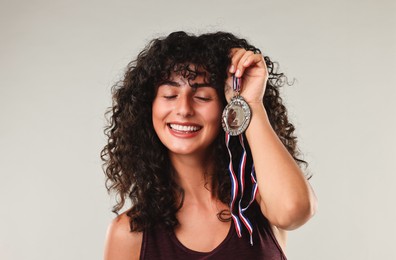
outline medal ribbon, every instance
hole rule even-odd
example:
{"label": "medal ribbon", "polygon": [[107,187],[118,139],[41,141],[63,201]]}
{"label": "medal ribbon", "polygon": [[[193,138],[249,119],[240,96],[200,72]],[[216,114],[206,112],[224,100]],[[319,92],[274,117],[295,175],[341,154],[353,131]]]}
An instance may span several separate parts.
{"label": "medal ribbon", "polygon": [[252,190],[251,199],[246,207],[242,208],[242,199],[244,194],[245,188],[245,182],[244,184],[245,178],[245,173],[246,157],[247,155],[246,150],[244,145],[244,141],[243,134],[240,134],[239,137],[240,143],[243,148],[243,152],[242,157],[240,162],[239,173],[239,178],[241,189],[241,194],[238,205],[239,215],[240,218],[244,224],[248,231],[250,235],[250,241],[251,245],[253,245],[253,241],[252,234],[253,233],[252,224],[249,220],[245,215],[244,213],[253,202],[255,199],[257,191],[257,183],[255,175],[254,166],[253,164],[252,167],[251,172]]}
{"label": "medal ribbon", "polygon": [[226,146],[228,150],[230,161],[228,169],[230,174],[231,180],[231,193],[230,210],[232,219],[233,219],[236,230],[238,237],[242,237],[241,230],[241,223],[237,215],[234,214],[234,206],[238,192],[238,181],[235,173],[233,167],[231,150],[229,148],[229,143],[230,137],[229,133],[225,133],[225,138]]}
{"label": "medal ribbon", "polygon": [[[225,140],[226,146],[228,150],[230,161],[228,169],[230,174],[231,182],[231,195],[230,208],[231,214],[236,230],[238,237],[242,236],[242,228],[241,221],[248,231],[250,236],[250,244],[253,245],[253,236],[252,238],[253,229],[252,224],[249,220],[245,215],[245,212],[255,199],[258,190],[256,177],[255,172],[254,165],[252,165],[250,176],[252,183],[252,188],[251,199],[246,207],[242,207],[242,200],[244,196],[245,188],[245,170],[247,154],[244,143],[243,133],[239,135],[239,140],[241,145],[243,149],[243,153],[240,161],[238,170],[239,184],[237,176],[234,171],[232,160],[232,154],[230,148],[229,149],[230,134],[226,132],[225,135]],[[240,89],[240,78],[233,76],[233,89],[236,94],[239,95]],[[238,186],[240,186],[240,196],[238,204],[238,214],[234,214],[234,207],[236,199],[238,195]]]}
{"label": "medal ribbon", "polygon": [[239,95],[240,91],[241,87],[240,89],[240,81],[241,79],[234,76],[233,77],[233,91],[237,94],[235,95]]}

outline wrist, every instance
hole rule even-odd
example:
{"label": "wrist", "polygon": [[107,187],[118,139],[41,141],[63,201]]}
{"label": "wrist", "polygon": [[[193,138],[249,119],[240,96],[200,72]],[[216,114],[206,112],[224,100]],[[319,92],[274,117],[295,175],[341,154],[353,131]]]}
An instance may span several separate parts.
{"label": "wrist", "polygon": [[261,102],[250,102],[248,104],[250,108],[251,112],[251,120],[249,125],[247,129],[246,130],[246,135],[248,136],[252,131],[254,129],[260,126],[261,125],[266,125],[270,126],[270,122],[266,111],[263,103]]}
{"label": "wrist", "polygon": [[257,116],[265,115],[263,116],[267,117],[267,113],[265,109],[264,105],[262,101],[258,102],[248,102],[248,104],[252,113],[252,117]]}

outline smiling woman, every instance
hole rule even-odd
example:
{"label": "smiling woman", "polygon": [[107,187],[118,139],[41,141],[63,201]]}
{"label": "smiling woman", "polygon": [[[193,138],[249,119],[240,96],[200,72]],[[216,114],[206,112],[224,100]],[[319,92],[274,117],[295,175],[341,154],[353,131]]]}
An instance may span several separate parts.
{"label": "smiling woman", "polygon": [[[113,88],[113,107],[109,110],[110,120],[107,129],[108,143],[102,151],[108,190],[115,192],[119,199],[113,210],[118,214],[128,198],[132,203],[132,207],[114,219],[108,230],[105,252],[105,260],[145,259],[286,259],[284,252],[285,247],[286,231],[303,225],[315,212],[316,198],[301,168],[306,162],[298,158],[297,139],[294,135],[294,128],[287,118],[287,111],[278,93],[286,77],[277,71],[272,61],[244,39],[240,39],[229,33],[219,32],[196,36],[181,32],[175,32],[166,37],[155,39],[129,64],[123,80]],[[221,129],[222,112],[228,103],[231,107],[227,121],[231,127],[238,127],[237,121],[244,121],[234,104],[236,96],[249,112],[250,120],[246,131],[233,139]],[[236,78],[241,84],[234,94],[231,88]],[[237,170],[231,165],[238,165],[241,157],[243,162]]]}
{"label": "smiling woman", "polygon": [[[152,106],[152,111],[153,125],[156,133],[161,141],[167,148],[171,159],[174,154],[201,156],[203,161],[208,149],[218,135],[220,128],[220,121],[222,104],[215,89],[207,84],[203,84],[199,87],[190,85],[189,80],[185,80],[181,73],[171,73],[170,81],[164,83],[159,86]],[[199,76],[193,80],[198,84],[197,82],[204,82],[203,76]]]}

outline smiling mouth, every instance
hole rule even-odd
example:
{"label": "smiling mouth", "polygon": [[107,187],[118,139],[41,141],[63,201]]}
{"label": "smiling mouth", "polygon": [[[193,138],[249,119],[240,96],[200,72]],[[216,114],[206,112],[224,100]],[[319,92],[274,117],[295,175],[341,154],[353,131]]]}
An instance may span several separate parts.
{"label": "smiling mouth", "polygon": [[196,132],[198,131],[203,128],[201,126],[191,125],[186,125],[172,124],[168,124],[169,127],[173,130],[178,132],[189,133]]}

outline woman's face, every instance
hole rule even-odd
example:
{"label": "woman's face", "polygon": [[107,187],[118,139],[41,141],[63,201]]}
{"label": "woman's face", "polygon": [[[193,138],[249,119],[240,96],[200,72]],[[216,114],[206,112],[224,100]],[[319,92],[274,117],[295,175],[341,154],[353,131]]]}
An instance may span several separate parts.
{"label": "woman's face", "polygon": [[[190,86],[187,79],[183,78],[180,74],[172,73],[169,80],[158,87],[157,92],[152,105],[152,119],[154,128],[160,140],[168,149],[171,154],[184,155],[193,155],[204,156],[207,149],[213,142],[217,136],[220,130],[222,105],[215,88],[207,85],[203,85],[196,88]],[[198,76],[194,79],[194,83],[204,83],[204,77]]]}

